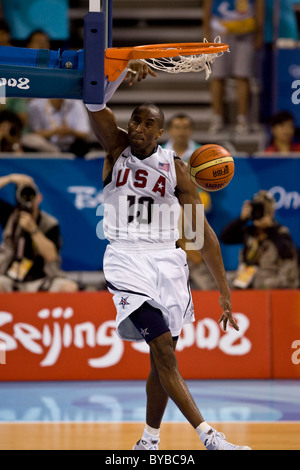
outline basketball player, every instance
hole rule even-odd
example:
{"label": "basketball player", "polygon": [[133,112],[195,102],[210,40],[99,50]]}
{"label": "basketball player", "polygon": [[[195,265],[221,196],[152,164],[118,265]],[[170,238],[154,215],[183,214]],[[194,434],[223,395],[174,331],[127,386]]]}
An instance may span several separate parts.
{"label": "basketball player", "polygon": [[[162,229],[159,216],[153,219],[151,209],[163,206],[166,214],[169,208],[179,217],[180,205],[190,204],[195,209],[201,202],[195,185],[191,182],[184,162],[177,158],[172,150],[162,149],[157,142],[163,133],[164,119],[162,111],[155,105],[145,103],[134,110],[129,121],[127,131],[118,128],[114,113],[104,105],[88,105],[91,123],[96,136],[106,152],[103,173],[105,211],[104,226],[105,234],[110,242],[104,255],[104,271],[108,289],[112,293],[117,312],[117,332],[125,340],[138,341],[145,340],[150,348],[151,368],[146,387],[147,397],[147,408],[146,425],[143,436],[134,446],[134,450],[158,450],[160,426],[169,397],[173,400],[183,414],[197,432],[206,448],[210,450],[244,450],[249,448],[236,446],[227,442],[224,437],[205,422],[178,370],[175,348],[183,324],[194,321],[194,315],[191,295],[188,285],[188,271],[185,251],[176,248],[178,217],[170,217]],[[238,331],[238,326],[232,316],[230,291],[228,286],[218,241],[212,229],[205,219],[204,224],[204,244],[200,251],[220,289],[220,304],[223,312],[219,321],[226,330],[228,322]],[[119,83],[126,75],[132,84],[135,74],[141,79],[146,77],[149,71],[139,62],[129,63],[129,69],[119,79]],[[106,103],[119,84],[114,82],[107,88]],[[196,211],[193,209],[192,222],[195,231]]]}

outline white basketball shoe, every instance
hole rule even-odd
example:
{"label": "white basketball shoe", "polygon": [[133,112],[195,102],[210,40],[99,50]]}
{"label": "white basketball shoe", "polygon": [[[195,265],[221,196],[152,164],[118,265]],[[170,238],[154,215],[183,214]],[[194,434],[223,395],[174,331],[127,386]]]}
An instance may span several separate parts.
{"label": "white basketball shoe", "polygon": [[160,442],[159,438],[151,438],[151,440],[146,440],[143,436],[134,446],[132,450],[158,450],[159,440]]}
{"label": "white basketball shoe", "polygon": [[202,441],[207,450],[253,450],[249,447],[245,446],[238,446],[230,443],[226,441],[225,436],[223,433],[218,432],[212,428],[206,432],[202,432],[200,435],[200,438]]}

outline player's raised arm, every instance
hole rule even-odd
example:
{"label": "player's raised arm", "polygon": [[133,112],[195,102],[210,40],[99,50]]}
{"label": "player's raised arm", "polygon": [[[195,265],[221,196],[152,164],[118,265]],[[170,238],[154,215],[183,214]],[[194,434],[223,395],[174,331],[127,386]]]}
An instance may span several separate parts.
{"label": "player's raised arm", "polygon": [[108,84],[106,88],[104,104],[98,105],[87,105],[90,120],[92,128],[99,142],[107,154],[106,161],[105,161],[103,178],[109,172],[120,154],[128,145],[128,139],[126,131],[118,127],[116,119],[113,113],[106,105],[112,97],[120,85],[124,80],[128,81],[129,86],[132,86],[135,80],[139,82],[144,79],[149,75],[156,77],[157,75],[153,70],[140,60],[132,60],[134,61],[129,61],[127,69],[119,76],[117,80]]}
{"label": "player's raised arm", "polygon": [[105,107],[105,108],[99,111],[95,112],[88,111],[92,128],[99,142],[107,154],[112,156],[121,152],[128,145],[128,141],[127,132],[124,130],[119,128],[114,114],[109,108]]}
{"label": "player's raised arm", "polygon": [[[215,233],[204,215],[204,242],[202,246],[197,245],[197,239],[193,240],[200,251],[202,256],[216,282],[221,294],[219,301],[223,311],[222,315],[219,322],[223,322],[223,327],[225,331],[228,321],[237,330],[239,329],[235,321],[232,316],[231,307],[231,295],[227,280],[219,243]],[[195,186],[190,179],[185,163],[176,158],[175,163],[177,182],[177,192],[179,201],[184,210],[184,205],[192,205],[192,211],[184,211],[187,216],[191,215],[190,225],[191,224],[193,232],[196,232],[197,226],[197,204],[201,204],[201,199]]]}

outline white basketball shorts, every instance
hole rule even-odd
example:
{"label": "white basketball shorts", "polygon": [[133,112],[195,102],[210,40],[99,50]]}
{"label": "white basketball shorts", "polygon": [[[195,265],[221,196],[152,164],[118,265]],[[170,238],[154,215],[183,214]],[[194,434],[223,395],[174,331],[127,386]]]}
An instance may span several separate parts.
{"label": "white basketball shorts", "polygon": [[136,247],[131,251],[129,247],[116,247],[112,244],[107,246],[104,258],[104,273],[108,289],[113,295],[113,299],[117,312],[117,333],[122,339],[132,341],[144,341],[144,337],[140,334],[128,317],[132,313],[140,307],[143,303],[147,302],[154,307],[160,309],[164,319],[173,337],[179,336],[184,324],[195,321],[193,305],[189,283],[189,273],[186,254],[182,249],[173,247],[164,249],[141,250],[137,251]]}

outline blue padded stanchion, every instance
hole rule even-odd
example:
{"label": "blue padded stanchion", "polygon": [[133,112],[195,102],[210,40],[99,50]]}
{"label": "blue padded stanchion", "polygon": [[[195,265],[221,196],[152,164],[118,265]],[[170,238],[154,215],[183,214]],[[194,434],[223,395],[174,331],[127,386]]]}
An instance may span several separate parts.
{"label": "blue padded stanchion", "polygon": [[71,71],[60,69],[54,69],[34,67],[12,66],[0,65],[0,87],[6,86],[5,93],[5,97],[26,98],[58,98],[83,100],[83,84],[84,76],[83,71]]}
{"label": "blue padded stanchion", "polygon": [[[84,49],[77,51],[66,51],[62,53],[58,51],[29,49],[25,48],[0,46],[0,88],[5,86],[5,96],[19,98],[55,98],[83,100],[87,104],[101,104],[104,98],[105,68],[105,12],[89,12],[84,19]],[[109,1],[109,14],[113,2]],[[109,25],[112,19],[108,19]]]}
{"label": "blue padded stanchion", "polygon": [[84,23],[84,46],[85,54],[84,77],[83,99],[86,104],[101,104],[104,99],[104,85],[105,49],[105,12],[90,12],[85,16]]}
{"label": "blue padded stanchion", "polygon": [[66,52],[61,55],[59,51],[39,50],[10,47],[1,46],[0,49],[0,87],[6,86],[6,97],[27,98],[57,98],[74,99],[83,100],[84,67],[84,50]]}

